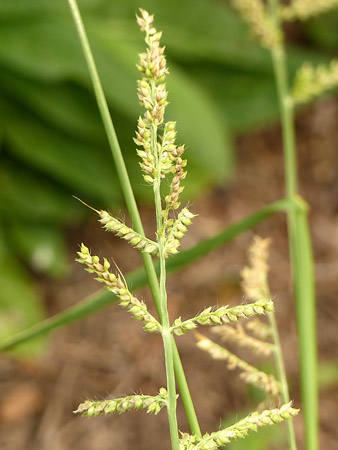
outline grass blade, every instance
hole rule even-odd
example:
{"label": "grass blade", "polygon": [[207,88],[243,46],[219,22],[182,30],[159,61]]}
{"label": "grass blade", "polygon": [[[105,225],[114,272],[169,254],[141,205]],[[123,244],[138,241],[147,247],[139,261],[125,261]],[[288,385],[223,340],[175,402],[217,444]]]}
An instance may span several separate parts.
{"label": "grass blade", "polygon": [[316,450],[318,447],[318,385],[317,340],[316,313],[316,301],[314,279],[314,265],[310,233],[307,216],[307,208],[306,204],[302,202],[294,211],[289,214],[288,221],[290,233],[290,248],[293,277],[297,325],[300,366],[301,393],[303,406],[307,448],[309,450]]}
{"label": "grass blade", "polygon": [[[271,215],[276,212],[285,210],[292,206],[290,201],[286,199],[282,199],[267,206],[248,216],[244,219],[230,226],[211,238],[207,239],[169,259],[167,268],[169,273],[173,272],[201,258],[213,250],[218,248],[231,240],[243,232],[252,228]],[[7,339],[0,343],[0,350],[7,351],[28,340],[40,335],[69,324],[105,307],[115,302],[116,300],[115,296],[106,290],[102,289],[71,307],[62,312],[39,323]],[[127,282],[130,287],[135,290],[147,284],[147,278],[144,269],[140,268],[127,276]],[[158,272],[158,265],[156,269]]]}

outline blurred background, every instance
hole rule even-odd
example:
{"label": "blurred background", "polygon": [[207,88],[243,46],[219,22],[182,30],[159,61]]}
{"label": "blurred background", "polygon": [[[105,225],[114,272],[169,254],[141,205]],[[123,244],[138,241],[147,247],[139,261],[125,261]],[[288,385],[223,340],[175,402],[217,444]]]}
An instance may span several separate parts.
{"label": "blurred background", "polygon": [[[123,199],[78,39],[66,0],[0,0],[0,96],[1,118],[0,209],[0,340],[4,339],[80,301],[99,287],[74,261],[79,243],[83,241],[99,255],[113,256],[124,274],[141,264],[137,252],[102,232],[91,212],[71,196],[75,195],[96,208],[108,209],[123,219],[125,215]],[[166,119],[177,120],[179,143],[187,144],[188,174],[184,196],[198,216],[183,245],[190,246],[284,195],[281,141],[276,94],[269,54],[254,42],[246,26],[226,0],[145,1],[79,0],[79,5],[147,232],[154,232],[151,191],[141,179],[133,138],[140,109],[136,96],[137,56],[144,49],[143,38],[136,25],[135,14],[140,6],[155,14],[155,28],[162,30],[170,74],[168,78],[169,102]],[[22,346],[14,355],[3,355],[0,360],[0,445],[5,449],[156,449],[161,438],[161,448],[169,448],[165,413],[154,419],[137,412],[115,418],[81,419],[70,413],[84,398],[125,395],[135,391],[155,393],[163,383],[162,344],[153,336],[144,336],[141,327],[115,306],[78,323]],[[311,220],[317,266],[319,342],[321,361],[321,435],[324,449],[335,449],[337,434],[334,419],[338,404],[337,325],[338,262],[338,181],[337,134],[338,103],[334,92],[298,113],[297,120],[301,190],[312,209]],[[241,301],[239,270],[246,262],[246,252],[253,234],[249,232],[168,281],[172,316],[189,317],[210,304],[235,304]],[[216,430],[223,418],[227,423],[255,408],[258,392],[248,391],[236,376],[195,350],[193,338],[187,337],[179,343],[193,393],[201,397],[196,401],[204,431]],[[289,273],[285,218],[281,214],[260,225],[254,232],[274,238],[271,254],[271,291],[276,294],[281,332],[293,398],[299,403],[296,339]],[[287,25],[289,76],[305,61],[324,64],[338,55],[338,13],[337,9],[308,22]],[[235,443],[231,448],[262,449],[285,448],[282,427],[261,432],[257,439]],[[302,449],[302,422],[296,419],[297,436]]]}

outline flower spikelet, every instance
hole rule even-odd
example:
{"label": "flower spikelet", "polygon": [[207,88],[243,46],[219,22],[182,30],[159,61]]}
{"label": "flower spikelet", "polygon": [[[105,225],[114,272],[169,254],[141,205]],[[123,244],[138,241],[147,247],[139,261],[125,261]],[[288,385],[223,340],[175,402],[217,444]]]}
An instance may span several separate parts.
{"label": "flower spikelet", "polygon": [[315,16],[325,12],[332,8],[336,7],[338,4],[338,0],[292,0],[290,4],[282,7],[281,15],[283,19],[288,20],[297,20],[295,19],[305,20],[313,16]]}
{"label": "flower spikelet", "polygon": [[202,439],[203,438],[199,438],[195,435],[190,435],[187,433],[181,433],[180,444],[179,449],[182,450],[192,450]]}
{"label": "flower spikelet", "polygon": [[248,335],[245,331],[243,327],[238,324],[235,328],[228,326],[222,326],[224,325],[214,327],[211,331],[221,337],[221,341],[228,341],[233,342],[243,347],[246,347],[252,350],[254,353],[262,355],[267,356],[271,355],[274,349],[274,345],[270,343],[260,339],[258,339]]}
{"label": "flower spikelet", "polygon": [[178,247],[180,244],[180,240],[185,234],[187,230],[187,226],[188,226],[192,223],[192,219],[196,216],[187,209],[189,208],[183,208],[179,213],[176,220],[169,219],[167,222],[167,236],[165,250],[165,256],[167,257],[178,252]]}
{"label": "flower spikelet", "polygon": [[307,63],[302,66],[297,73],[296,76],[292,91],[292,97],[295,104],[310,102],[315,97],[319,96],[327,90],[334,88],[338,86],[338,60],[333,60],[329,66],[322,65],[315,67]]}
{"label": "flower spikelet", "polygon": [[172,327],[175,334],[180,335],[184,334],[193,329],[198,325],[216,325],[227,324],[251,317],[258,314],[264,314],[268,312],[272,312],[274,310],[273,301],[270,299],[262,299],[249,304],[236,306],[231,308],[227,306],[223,306],[213,310],[213,308],[209,307],[193,318],[182,322],[180,318],[176,319]]}
{"label": "flower spikelet", "polygon": [[181,184],[181,180],[185,179],[186,175],[186,171],[183,169],[186,165],[186,160],[182,159],[182,157],[184,150],[184,146],[180,146],[172,150],[171,157],[174,161],[175,165],[174,165],[172,170],[173,174],[173,178],[170,187],[170,193],[164,198],[167,204],[167,208],[174,210],[178,209],[181,203],[178,201],[180,193],[182,192],[184,188]]}
{"label": "flower spikelet", "polygon": [[140,165],[143,172],[143,177],[148,183],[152,183],[154,178],[155,170],[155,157],[152,151],[151,142],[151,135],[150,128],[148,123],[145,119],[140,116],[138,120],[136,136],[134,139],[134,141],[138,146],[143,147],[143,150],[137,149],[137,153],[141,160]]}
{"label": "flower spikelet", "polygon": [[269,297],[269,290],[267,281],[267,277],[269,268],[267,261],[268,257],[268,248],[270,244],[270,239],[263,239],[258,236],[255,236],[252,244],[249,249],[249,265],[242,270],[241,275],[243,280],[242,283],[242,287],[243,291],[248,298],[253,300],[264,297]]}
{"label": "flower spikelet", "polygon": [[158,248],[157,243],[143,236],[127,226],[124,223],[110,215],[107,211],[101,210],[103,211],[98,211],[100,217],[99,221],[103,226],[105,230],[112,232],[123,239],[130,243],[134,247],[139,249],[143,252],[153,254],[157,254]]}
{"label": "flower spikelet", "polygon": [[222,360],[226,360],[228,369],[233,370],[237,368],[241,371],[240,377],[248,384],[252,384],[264,390],[267,394],[271,394],[273,396],[277,396],[280,392],[279,383],[273,375],[269,375],[262,371],[260,371],[253,366],[247,363],[226,349],[207,338],[199,333],[195,333],[198,339],[197,346],[211,355],[212,359]]}
{"label": "flower spikelet", "polygon": [[78,408],[74,413],[78,413],[90,417],[100,415],[106,415],[114,413],[122,414],[131,410],[147,410],[147,413],[152,413],[157,415],[160,411],[167,403],[167,392],[165,388],[161,388],[158,395],[154,396],[144,395],[133,395],[121,398],[102,400],[104,401],[92,401],[88,400],[80,404]]}
{"label": "flower spikelet", "polygon": [[152,184],[157,175],[158,166],[160,169],[161,177],[163,177],[172,170],[173,162],[171,156],[171,152],[176,149],[174,143],[176,135],[175,122],[169,122],[165,124],[162,137],[162,143],[157,141],[158,127],[163,124],[165,109],[167,102],[167,92],[165,82],[165,77],[169,72],[166,65],[166,59],[164,55],[164,47],[160,47],[160,39],[162,33],[157,31],[153,24],[154,17],[144,10],[140,9],[141,16],[136,18],[141,30],[146,33],[145,41],[148,47],[146,52],[140,54],[140,60],[137,66],[138,70],[142,73],[142,79],[138,81],[138,95],[140,103],[146,110],[144,116],[139,118],[135,141],[138,146],[144,149],[136,151],[141,158],[141,163],[140,163],[145,181]]}
{"label": "flower spikelet", "polygon": [[267,324],[263,322],[260,319],[256,318],[254,319],[249,321],[244,324],[245,328],[249,331],[256,337],[259,339],[265,340],[272,337],[272,331],[270,325]]}
{"label": "flower spikelet", "polygon": [[244,438],[252,431],[256,432],[259,427],[269,425],[277,424],[294,417],[299,413],[299,409],[292,408],[292,402],[280,406],[282,407],[260,412],[254,412],[238,422],[231,426],[222,430],[210,434],[206,433],[202,438],[190,437],[186,433],[182,437],[180,450],[204,450],[217,449],[227,444],[235,439]]}
{"label": "flower spikelet", "polygon": [[158,332],[162,329],[160,323],[148,312],[146,304],[132,295],[119,275],[117,276],[109,271],[110,265],[107,259],[104,258],[102,265],[98,256],[92,256],[86,246],[82,243],[81,249],[78,253],[79,258],[77,260],[78,262],[87,266],[86,271],[96,274],[96,280],[105,284],[107,288],[119,298],[119,304],[124,307],[128,308],[128,311],[138,320],[142,321],[144,324],[144,329],[149,332]]}
{"label": "flower spikelet", "polygon": [[234,7],[239,10],[244,19],[249,25],[252,31],[262,45],[268,48],[272,48],[281,43],[282,37],[281,32],[267,13],[267,9],[262,0],[231,0]]}

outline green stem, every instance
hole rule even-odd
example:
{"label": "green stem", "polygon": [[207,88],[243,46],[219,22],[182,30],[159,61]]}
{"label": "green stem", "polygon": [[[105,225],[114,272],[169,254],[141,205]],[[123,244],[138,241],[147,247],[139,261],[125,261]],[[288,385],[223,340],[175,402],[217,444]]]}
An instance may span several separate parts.
{"label": "green stem", "polygon": [[[175,377],[173,359],[173,337],[170,330],[170,323],[167,305],[166,278],[165,245],[165,231],[163,226],[160,187],[161,178],[160,177],[161,172],[160,161],[160,156],[157,159],[157,167],[158,175],[154,182],[154,191],[157,226],[157,235],[159,251],[160,271],[160,297],[162,317],[162,336],[164,347],[168,397],[168,401],[167,408],[170,431],[172,450],[179,450],[179,439],[176,409],[176,394]],[[153,151],[156,152],[156,130],[153,126],[152,139],[153,137]]]}
{"label": "green stem", "polygon": [[[76,0],[68,0],[71,11],[81,43],[95,93],[96,99],[110,146],[117,172],[128,211],[132,220],[134,229],[139,233],[144,236],[144,232],[141,220],[132,188],[121,150],[107,104],[91,50]],[[173,339],[173,351],[174,365],[177,382],[191,431],[194,435],[201,436],[201,432],[185,375],[178,351]],[[160,295],[158,281],[153,261],[150,255],[141,252],[142,259],[157,312],[161,321],[162,319],[160,300]]]}
{"label": "green stem", "polygon": [[[271,50],[280,108],[283,134],[283,141],[287,198],[293,201],[293,205],[287,210],[288,222],[289,242],[294,288],[297,326],[299,341],[300,369],[302,400],[305,425],[305,438],[307,450],[318,450],[318,402],[317,359],[316,310],[313,255],[307,215],[307,207],[297,194],[297,168],[293,104],[289,93],[284,45],[280,44]],[[271,9],[276,25],[280,27],[279,18],[279,0],[270,0]]]}
{"label": "green stem", "polygon": [[176,406],[177,400],[176,395],[175,376],[173,358],[174,358],[173,345],[174,341],[170,329],[170,322],[167,307],[166,278],[166,273],[164,251],[164,245],[163,238],[159,236],[159,247],[160,269],[160,292],[161,298],[163,319],[162,326],[162,337],[164,346],[166,374],[167,381],[168,401],[167,407],[169,424],[172,447],[172,450],[179,450],[179,436],[176,411]]}
{"label": "green stem", "polygon": [[[277,372],[277,375],[281,385],[281,394],[284,404],[289,403],[290,400],[288,384],[286,374],[282,352],[279,335],[278,329],[276,321],[275,315],[272,311],[272,313],[268,313],[269,322],[271,327],[274,344],[274,355]],[[288,439],[290,447],[290,450],[296,450],[297,448],[294,429],[293,420],[289,419],[287,422]]]}
{"label": "green stem", "polygon": [[[160,294],[160,301],[162,321],[162,336],[164,348],[168,398],[167,409],[171,440],[172,450],[179,450],[179,434],[177,421],[176,406],[177,404],[174,365],[173,360],[173,346],[174,342],[170,327],[170,322],[167,305],[166,278],[165,244],[166,240],[164,224],[162,214],[162,205],[160,188],[161,184],[161,162],[162,154],[157,151],[157,126],[153,124],[151,128],[151,144],[152,152],[155,158],[157,175],[153,185],[155,205],[157,229],[157,237],[159,253],[160,271],[160,280],[159,284]],[[154,91],[154,85],[151,90]]]}

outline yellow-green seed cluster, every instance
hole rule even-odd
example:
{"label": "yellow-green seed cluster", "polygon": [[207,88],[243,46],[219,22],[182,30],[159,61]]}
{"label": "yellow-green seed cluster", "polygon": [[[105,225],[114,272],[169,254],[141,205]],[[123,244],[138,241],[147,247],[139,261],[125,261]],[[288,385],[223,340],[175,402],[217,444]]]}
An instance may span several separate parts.
{"label": "yellow-green seed cluster", "polygon": [[301,20],[305,20],[311,17],[318,15],[327,11],[332,8],[336,7],[338,4],[338,0],[292,0],[290,4],[282,6],[282,18],[286,20],[293,20],[297,19]]}
{"label": "yellow-green seed cluster", "polygon": [[92,256],[88,248],[82,243],[81,249],[78,253],[78,257],[77,261],[87,266],[86,271],[96,274],[96,280],[105,284],[107,288],[119,298],[119,304],[124,307],[128,308],[128,311],[138,320],[142,321],[144,324],[144,329],[149,332],[157,332],[161,331],[161,325],[149,312],[145,303],[132,295],[122,280],[120,276],[117,276],[109,271],[110,264],[105,257],[102,264],[98,256]]}
{"label": "yellow-green seed cluster", "polygon": [[160,47],[161,32],[157,32],[153,24],[154,15],[150,15],[144,10],[140,8],[141,16],[136,18],[141,29],[146,34],[145,41],[148,47],[146,52],[140,54],[140,60],[137,67],[142,74],[142,79],[138,81],[138,95],[140,103],[146,110],[143,117],[139,117],[136,135],[135,142],[142,150],[138,149],[137,152],[141,159],[140,163],[145,181],[152,184],[158,175],[159,165],[162,178],[170,172],[172,164],[170,157],[170,153],[175,147],[174,143],[176,135],[175,122],[168,122],[164,127],[162,138],[162,143],[158,141],[157,130],[159,126],[163,124],[165,108],[167,104],[167,94],[165,82],[165,75],[169,73],[166,64],[166,60],[164,54],[164,47]]}
{"label": "yellow-green seed cluster", "polygon": [[227,324],[251,317],[255,315],[260,315],[274,310],[273,301],[270,299],[262,299],[249,304],[244,305],[240,305],[230,308],[227,306],[223,306],[213,310],[213,308],[209,307],[193,318],[182,322],[181,318],[176,319],[172,328],[176,335],[180,335],[185,334],[199,325],[214,325]]}
{"label": "yellow-green seed cluster", "polygon": [[305,103],[322,94],[327,90],[332,89],[338,86],[338,60],[333,60],[328,66],[322,65],[315,67],[307,63],[302,66],[297,73],[292,90],[292,98],[295,104]]}
{"label": "yellow-green seed cluster", "polygon": [[110,215],[107,211],[101,210],[103,211],[99,211],[100,219],[100,223],[103,224],[104,229],[113,233],[130,243],[133,247],[137,248],[146,253],[153,254],[158,254],[158,248],[157,243],[152,241],[136,232],[131,228],[125,225],[124,223]]}
{"label": "yellow-green seed cluster", "polygon": [[252,244],[249,249],[248,255],[249,261],[249,266],[247,266],[241,271],[242,281],[241,286],[244,293],[248,299],[255,300],[264,297],[269,296],[269,291],[267,279],[269,268],[267,261],[268,257],[268,250],[270,243],[270,239],[263,239],[258,236],[255,236]]}
{"label": "yellow-green seed cluster", "polygon": [[180,202],[178,201],[180,193],[182,192],[184,188],[181,184],[181,180],[185,179],[186,175],[186,171],[184,169],[186,165],[186,160],[181,159],[184,152],[184,145],[174,148],[171,153],[171,157],[174,163],[172,170],[173,174],[173,178],[170,187],[170,192],[165,198],[167,209],[175,210],[179,208]]}
{"label": "yellow-green seed cluster", "polygon": [[296,416],[299,412],[299,409],[292,408],[291,402],[280,406],[282,407],[260,412],[255,412],[249,415],[232,426],[210,434],[207,433],[201,438],[184,433],[180,441],[180,450],[215,450],[229,443],[233,440],[240,438],[245,438],[251,431],[256,432],[258,428],[263,426],[277,424]]}
{"label": "yellow-green seed cluster", "polygon": [[221,346],[213,342],[213,341],[198,333],[197,336],[198,339],[197,346],[211,355],[212,359],[222,360],[226,361],[228,369],[233,370],[238,368],[241,372],[240,376],[246,383],[254,385],[262,389],[267,393],[275,397],[280,393],[280,387],[278,382],[275,377],[257,369]]}
{"label": "yellow-green seed cluster", "polygon": [[244,325],[246,329],[252,333],[256,338],[264,340],[271,338],[272,334],[271,326],[257,318],[254,319],[250,321],[249,321]]}
{"label": "yellow-green seed cluster", "polygon": [[158,178],[163,179],[170,173],[172,177],[168,193],[165,197],[165,206],[162,216],[163,224],[167,235],[166,256],[176,253],[180,238],[185,233],[187,224],[183,223],[184,219],[187,221],[193,217],[186,208],[180,213],[176,222],[169,218],[169,212],[176,210],[180,207],[179,197],[184,187],[180,184],[186,176],[186,160],[183,159],[184,147],[175,145],[176,135],[176,123],[172,121],[164,123],[164,114],[167,103],[167,93],[165,85],[165,76],[168,72],[164,52],[164,48],[160,46],[161,33],[157,32],[153,25],[153,16],[140,8],[141,16],[137,18],[141,30],[145,32],[146,36],[145,40],[148,46],[147,52],[140,54],[140,62],[137,67],[142,74],[142,78],[138,83],[138,92],[140,103],[145,109],[144,117],[139,117],[135,141],[138,146],[137,153],[141,159],[140,163],[145,181],[151,184],[159,183]]}
{"label": "yellow-green seed cluster", "polygon": [[272,48],[280,44],[282,37],[282,33],[268,14],[266,6],[262,0],[231,0],[234,7],[239,10],[243,18],[248,24],[253,33],[264,47]]}
{"label": "yellow-green seed cluster", "polygon": [[259,339],[253,337],[249,335],[245,332],[244,327],[237,325],[236,328],[231,327],[227,326],[218,326],[214,327],[211,331],[215,334],[221,337],[222,342],[223,341],[235,343],[240,346],[245,347],[253,351],[253,353],[262,355],[267,356],[271,355],[274,349],[274,345],[269,342]]}
{"label": "yellow-green seed cluster", "polygon": [[184,236],[187,231],[187,227],[192,223],[192,218],[196,216],[190,212],[187,208],[183,208],[179,213],[176,220],[172,219],[166,219],[166,232],[165,257],[167,257],[178,252],[178,248],[180,244],[180,239]]}
{"label": "yellow-green seed cluster", "polygon": [[161,388],[158,395],[154,396],[144,395],[133,395],[120,398],[103,400],[104,401],[94,401],[88,400],[80,404],[78,409],[73,412],[89,417],[101,415],[106,415],[114,413],[122,414],[131,410],[145,410],[149,413],[157,415],[167,403],[167,392],[165,388]]}

